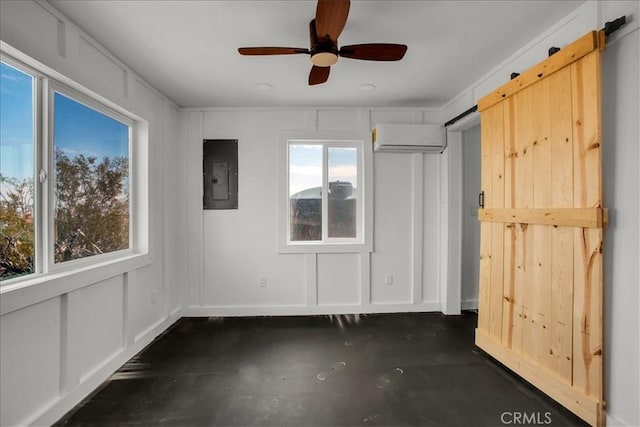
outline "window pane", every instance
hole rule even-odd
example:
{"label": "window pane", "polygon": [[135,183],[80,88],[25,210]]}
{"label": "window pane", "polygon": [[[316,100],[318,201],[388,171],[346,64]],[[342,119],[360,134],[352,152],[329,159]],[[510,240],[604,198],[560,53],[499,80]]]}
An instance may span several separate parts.
{"label": "window pane", "polygon": [[33,126],[34,122],[33,103],[34,78],[2,62],[0,66],[1,79],[0,84],[0,279],[4,280],[26,274],[33,273],[35,256],[34,245],[35,230],[34,223],[34,143]]}
{"label": "window pane", "polygon": [[57,263],[129,248],[129,126],[59,93],[54,93],[54,128],[55,178],[54,261]]}
{"label": "window pane", "polygon": [[290,241],[317,241],[322,240],[322,145],[295,145],[291,144],[289,148],[289,192],[290,214]]}
{"label": "window pane", "polygon": [[328,147],[328,177],[329,185],[328,208],[328,236],[332,238],[355,238],[357,225],[357,149],[353,147],[348,148]]}

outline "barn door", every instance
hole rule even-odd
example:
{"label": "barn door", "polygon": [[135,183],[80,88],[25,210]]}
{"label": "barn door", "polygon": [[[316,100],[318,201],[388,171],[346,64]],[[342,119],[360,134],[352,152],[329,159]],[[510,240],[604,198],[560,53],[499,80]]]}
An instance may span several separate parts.
{"label": "barn door", "polygon": [[592,425],[604,424],[602,332],[602,242],[606,211],[602,208],[600,88],[600,56],[605,44],[603,32],[591,32],[482,99],[477,105],[481,115],[481,183],[484,194],[484,208],[479,210],[481,226],[479,317],[475,344]]}

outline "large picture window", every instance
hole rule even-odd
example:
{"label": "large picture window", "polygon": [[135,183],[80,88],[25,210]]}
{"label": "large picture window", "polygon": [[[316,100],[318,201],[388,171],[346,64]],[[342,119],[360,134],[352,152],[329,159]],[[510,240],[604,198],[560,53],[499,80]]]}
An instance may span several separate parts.
{"label": "large picture window", "polygon": [[91,97],[68,87],[17,62],[4,57],[0,63],[1,76],[0,105],[0,279],[5,283],[27,276],[47,273],[64,265],[91,262],[133,252],[131,187],[132,143],[134,121]]}
{"label": "large picture window", "polygon": [[283,251],[296,251],[338,252],[342,250],[363,250],[366,239],[365,191],[365,158],[364,141],[353,140],[287,139],[285,154],[286,160],[286,216],[283,221],[285,235],[279,247]]}
{"label": "large picture window", "polygon": [[53,147],[55,167],[54,259],[56,263],[122,250],[129,249],[129,160],[130,126],[104,113],[89,107],[68,96],[54,90],[53,95]]}
{"label": "large picture window", "polygon": [[35,271],[35,234],[34,213],[35,191],[34,185],[35,163],[34,132],[35,117],[34,112],[34,77],[4,62],[0,62],[0,275],[0,280],[30,274]]}

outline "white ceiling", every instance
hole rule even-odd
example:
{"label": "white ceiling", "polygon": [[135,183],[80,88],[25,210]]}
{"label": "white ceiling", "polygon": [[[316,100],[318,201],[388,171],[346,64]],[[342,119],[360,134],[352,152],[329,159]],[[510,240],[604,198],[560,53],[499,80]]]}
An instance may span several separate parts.
{"label": "white ceiling", "polygon": [[[309,88],[307,81],[311,65],[308,55],[264,56],[240,56],[237,47],[254,46],[279,46],[308,48],[308,24],[315,14],[315,0],[267,1],[181,1],[50,0],[53,5],[154,86],[182,107],[305,106],[400,106],[439,107],[506,58],[580,5],[584,1],[498,0],[442,1],[354,0],[339,45],[381,42],[407,44],[408,52],[400,62],[371,62],[343,58],[333,67],[327,83]],[[374,84],[377,90],[366,92],[358,90],[362,84]],[[265,82],[273,86],[272,90],[260,91],[254,85]]]}

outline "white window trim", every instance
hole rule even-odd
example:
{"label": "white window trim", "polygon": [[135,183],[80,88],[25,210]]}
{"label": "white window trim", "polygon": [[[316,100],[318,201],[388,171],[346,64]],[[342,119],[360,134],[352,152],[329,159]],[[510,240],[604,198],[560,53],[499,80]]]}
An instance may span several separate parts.
{"label": "white window trim", "polygon": [[[373,205],[372,150],[371,137],[369,133],[360,131],[300,130],[282,130],[279,135],[278,199],[277,204],[278,217],[277,238],[279,253],[359,253],[372,252],[373,244]],[[325,143],[323,150],[332,145],[339,146],[361,146],[360,161],[359,185],[363,187],[361,191],[362,200],[358,199],[358,207],[357,211],[362,224],[362,236],[356,239],[347,239],[331,238],[321,242],[292,242],[288,241],[289,233],[288,148],[290,142],[314,144],[312,143]],[[323,176],[323,188],[327,186],[328,176]],[[323,204],[323,217],[326,217],[325,207]],[[324,155],[324,163],[328,159]]]}
{"label": "white window trim", "polygon": [[[52,80],[47,79],[44,84],[47,95],[47,125],[46,156],[47,160],[45,169],[48,174],[46,185],[42,185],[44,200],[48,204],[45,209],[47,222],[44,226],[42,234],[45,240],[42,245],[49,272],[57,272],[129,256],[135,252],[134,230],[138,226],[134,210],[136,196],[132,178],[133,172],[136,168],[136,159],[133,155],[135,121],[128,117],[112,110],[95,100],[78,91]],[[128,184],[129,204],[129,248],[97,255],[56,263],[54,259],[54,232],[56,171],[55,161],[53,127],[55,113],[54,108],[54,98],[57,93],[128,126],[129,134],[128,160],[129,164]]]}
{"label": "white window trim", "polygon": [[49,102],[44,102],[42,96],[49,93],[50,87],[63,88],[60,92],[103,113],[125,123],[131,123],[129,193],[130,225],[130,248],[128,249],[66,262],[55,265],[52,260],[53,254],[49,249],[49,223],[52,219],[50,199],[52,195],[52,177],[47,175],[45,185],[36,185],[34,214],[35,218],[37,252],[35,270],[33,274],[0,281],[0,316],[27,306],[145,266],[152,263],[149,241],[148,137],[149,129],[147,121],[21,52],[0,40],[0,59],[8,64],[34,76],[34,137],[35,141],[34,178],[42,168],[49,175],[52,171],[52,145],[49,139]]}

